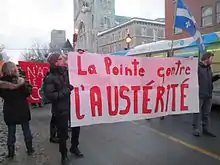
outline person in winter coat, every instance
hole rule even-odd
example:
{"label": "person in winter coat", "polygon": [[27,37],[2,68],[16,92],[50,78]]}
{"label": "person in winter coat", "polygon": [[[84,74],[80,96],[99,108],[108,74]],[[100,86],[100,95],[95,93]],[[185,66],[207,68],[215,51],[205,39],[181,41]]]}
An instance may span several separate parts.
{"label": "person in winter coat", "polygon": [[[23,131],[25,143],[26,144],[27,152],[30,156],[34,151],[32,145],[32,137],[29,125],[29,122],[31,119],[30,111],[29,106],[27,99],[27,98],[31,93],[32,90],[31,87],[24,83],[23,83],[16,87],[18,88],[14,88],[12,87],[7,89],[3,88],[0,85],[0,96],[4,99],[3,108],[4,120],[8,128],[8,137],[7,141],[8,151],[8,156],[9,158],[13,158],[15,153],[15,148],[16,136],[15,138],[16,130],[16,125],[21,125]],[[17,66],[13,63],[11,62],[7,62],[3,64],[2,69],[3,76],[1,77],[1,81],[8,82],[15,84],[19,84],[20,82],[19,74]]]}
{"label": "person in winter coat", "polygon": [[202,121],[202,128],[203,134],[208,136],[215,137],[217,136],[210,132],[209,131],[209,118],[211,110],[212,104],[212,98],[213,82],[219,80],[220,78],[220,76],[218,75],[213,76],[211,68],[212,60],[214,56],[214,54],[210,52],[208,52],[203,55],[203,56],[200,63],[199,62],[198,72],[199,92],[199,100],[200,112],[197,114],[193,114],[193,132],[194,136],[200,136],[201,134],[200,129],[200,125]]}
{"label": "person in winter coat", "polygon": [[[57,136],[57,126],[56,121],[55,114],[52,113],[52,115],[50,123],[50,137],[49,141],[52,143],[59,143],[59,140]],[[51,102],[46,98],[44,91],[45,93],[44,87],[45,89],[45,83],[44,85],[45,80],[50,73],[51,72],[47,72],[47,74],[45,76],[43,80],[43,82],[40,92],[41,90],[41,94],[43,99],[44,104],[49,103]]]}
{"label": "person in winter coat", "polygon": [[[57,126],[58,135],[59,141],[59,150],[61,154],[61,160],[63,164],[65,164],[69,162],[67,154],[67,149],[66,142],[68,138],[68,121],[70,117],[70,96],[72,89],[73,91],[73,87],[74,86],[70,85],[69,80],[65,58],[61,55],[57,53],[50,54],[47,60],[50,65],[50,72],[48,76],[46,78],[44,82],[44,91],[46,98],[50,100],[52,103],[52,114],[54,115]],[[74,154],[79,157],[82,157],[83,155],[78,148],[79,140],[80,127],[73,127],[72,130],[71,145],[70,152]]]}

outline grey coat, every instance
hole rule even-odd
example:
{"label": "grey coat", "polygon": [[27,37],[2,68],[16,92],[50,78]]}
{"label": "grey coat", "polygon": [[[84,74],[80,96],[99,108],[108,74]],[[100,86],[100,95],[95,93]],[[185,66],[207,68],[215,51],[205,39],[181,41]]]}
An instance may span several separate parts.
{"label": "grey coat", "polygon": [[213,82],[218,80],[220,78],[219,75],[215,75],[214,77],[211,69],[211,66],[209,65],[205,65],[201,62],[199,63],[198,72],[199,89],[199,98],[202,99],[210,99],[212,98]]}

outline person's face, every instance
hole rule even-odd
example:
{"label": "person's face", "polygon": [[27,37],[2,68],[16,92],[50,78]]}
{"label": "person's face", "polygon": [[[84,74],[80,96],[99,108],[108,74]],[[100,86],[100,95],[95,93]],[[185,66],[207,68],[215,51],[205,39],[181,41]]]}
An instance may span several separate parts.
{"label": "person's face", "polygon": [[61,55],[60,55],[56,63],[56,67],[57,66],[65,67],[64,66],[66,67],[67,66],[65,58]]}
{"label": "person's face", "polygon": [[211,65],[213,60],[213,56],[209,57],[207,60],[207,64]]}
{"label": "person's face", "polygon": [[68,55],[67,54],[63,54],[63,58],[65,59],[65,64],[68,65]]}
{"label": "person's face", "polygon": [[11,75],[15,76],[19,76],[19,71],[17,66],[15,64],[12,70]]}

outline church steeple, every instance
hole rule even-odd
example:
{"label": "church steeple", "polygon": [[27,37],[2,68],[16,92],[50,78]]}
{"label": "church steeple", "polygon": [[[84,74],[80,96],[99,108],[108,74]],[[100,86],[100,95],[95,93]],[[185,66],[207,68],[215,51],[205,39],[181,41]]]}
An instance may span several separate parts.
{"label": "church steeple", "polygon": [[99,28],[99,31],[102,31],[112,27],[115,25],[115,0],[93,0],[96,2],[95,9],[95,13],[94,13],[96,21],[97,27],[98,30]]}
{"label": "church steeple", "polygon": [[97,38],[97,33],[101,31],[103,31],[112,27],[115,25],[115,0],[74,0],[74,24],[75,28],[79,29],[79,35],[78,39],[77,46],[81,48],[86,49],[91,52],[96,52],[97,50],[97,42],[96,44]]}

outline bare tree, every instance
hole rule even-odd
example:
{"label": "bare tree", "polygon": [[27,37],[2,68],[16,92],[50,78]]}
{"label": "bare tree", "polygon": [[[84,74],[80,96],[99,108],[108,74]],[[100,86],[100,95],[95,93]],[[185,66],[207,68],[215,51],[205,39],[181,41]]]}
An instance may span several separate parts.
{"label": "bare tree", "polygon": [[0,60],[4,60],[3,59],[4,47],[5,49],[4,45],[1,44],[0,47]]}
{"label": "bare tree", "polygon": [[24,52],[22,52],[22,57],[23,55],[24,60],[28,61],[32,61],[43,62],[46,60],[46,56],[48,53],[48,47],[46,45],[42,46],[39,45],[41,44],[35,43],[34,43],[30,49],[28,49]]}
{"label": "bare tree", "polygon": [[5,51],[5,47],[2,43],[0,46],[0,60],[4,61],[8,61],[10,58],[8,57],[6,52]]}

